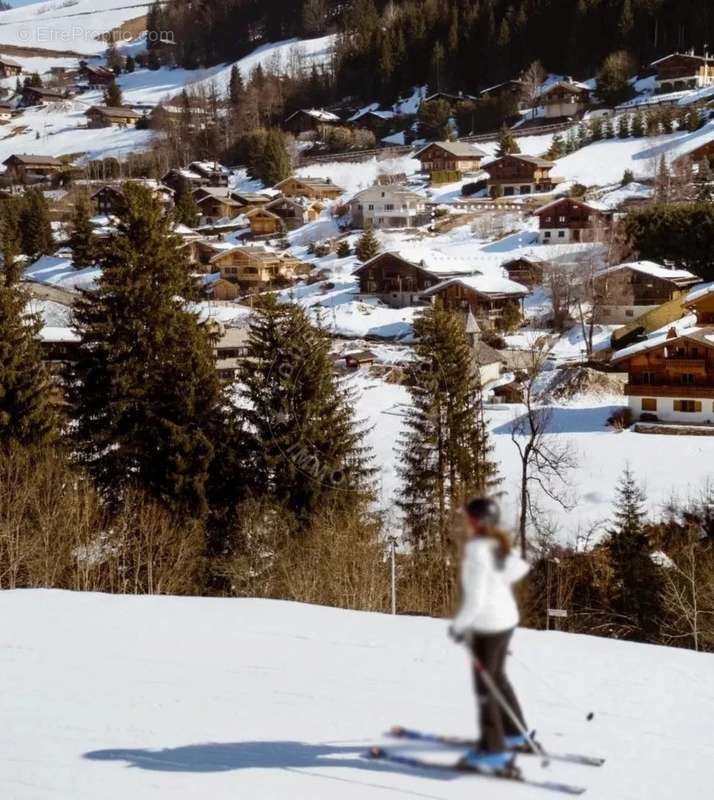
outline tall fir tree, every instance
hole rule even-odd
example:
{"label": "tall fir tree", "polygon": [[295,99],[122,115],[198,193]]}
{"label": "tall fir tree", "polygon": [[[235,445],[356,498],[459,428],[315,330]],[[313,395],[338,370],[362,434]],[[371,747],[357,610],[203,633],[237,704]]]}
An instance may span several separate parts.
{"label": "tall fir tree", "polygon": [[92,214],[91,198],[85,193],[81,193],[78,197],[73,210],[69,228],[69,246],[72,252],[72,257],[74,268],[79,269],[93,265],[96,260],[98,245],[91,220]]}
{"label": "tall fir tree", "polygon": [[104,89],[103,97],[105,106],[110,107],[121,107],[123,104],[123,95],[120,86],[113,79]]}
{"label": "tall fir tree", "polygon": [[512,132],[506,125],[503,125],[500,131],[499,136],[498,145],[496,154],[499,158],[510,154],[516,154],[520,153],[520,149]]}
{"label": "tall fir tree", "polygon": [[624,470],[617,488],[612,522],[605,544],[609,554],[614,575],[614,592],[611,601],[615,612],[620,618],[629,638],[650,641],[655,640],[663,615],[661,596],[662,583],[660,569],[653,560],[646,525],[646,497],[628,465]]}
{"label": "tall fir tree", "polygon": [[357,242],[355,248],[355,253],[358,259],[364,263],[380,253],[381,246],[372,226],[369,222],[365,227],[363,232]]}
{"label": "tall fir tree", "polygon": [[176,188],[174,199],[174,216],[178,222],[192,228],[197,224],[200,215],[200,211],[195,199],[191,186],[188,180],[180,175]]}
{"label": "tall fir tree", "polygon": [[241,72],[238,66],[234,64],[231,69],[229,83],[229,99],[231,104],[234,109],[238,108],[245,99],[245,89]]}
{"label": "tall fir tree", "polygon": [[110,500],[119,500],[128,487],[138,487],[158,499],[171,510],[197,518],[207,514],[207,485],[214,455],[214,442],[220,434],[225,405],[224,390],[218,378],[213,355],[214,335],[185,304],[198,294],[179,238],[172,233],[173,220],[148,188],[138,184],[126,184],[117,211],[116,233],[105,243],[98,263],[103,272],[96,288],[83,293],[75,308],[76,326],[82,339],[77,360],[68,377],[73,418],[73,436],[78,456]]}
{"label": "tall fir tree", "polygon": [[52,231],[48,204],[42,192],[36,188],[30,188],[23,194],[20,216],[20,228],[22,235],[21,251],[33,260],[38,258],[42,255],[50,254],[54,249],[55,245]]}
{"label": "tall fir tree", "polygon": [[330,339],[322,329],[311,324],[302,307],[288,303],[282,304],[273,296],[262,299],[255,309],[250,329],[249,357],[240,375],[246,402],[246,418],[256,443],[256,480],[272,498],[304,522],[318,509],[330,504],[343,507],[352,503],[357,495],[369,494],[372,473],[370,453],[365,442],[366,431],[353,416],[354,398],[336,376],[330,356]]}
{"label": "tall fir tree", "polygon": [[291,175],[291,166],[290,157],[287,150],[284,134],[278,128],[268,129],[259,169],[259,176],[265,186],[272,186]]}
{"label": "tall fir tree", "polygon": [[466,333],[463,313],[447,310],[439,303],[419,314],[414,323],[415,357],[408,371],[408,386],[412,401],[400,441],[400,473],[405,487],[397,504],[402,509],[410,542],[417,549],[434,551],[450,545],[453,516],[470,496],[484,493],[496,483],[496,467],[491,458],[491,449],[484,420],[480,382],[473,349]]}
{"label": "tall fir tree", "polygon": [[3,263],[0,273],[0,450],[16,447],[45,446],[58,436],[59,419],[52,401],[52,387],[50,378],[43,363],[41,347],[37,338],[42,325],[41,318],[28,311],[29,295],[20,283],[20,269],[17,258],[20,240],[19,217],[15,214],[4,213],[0,224],[3,247]]}

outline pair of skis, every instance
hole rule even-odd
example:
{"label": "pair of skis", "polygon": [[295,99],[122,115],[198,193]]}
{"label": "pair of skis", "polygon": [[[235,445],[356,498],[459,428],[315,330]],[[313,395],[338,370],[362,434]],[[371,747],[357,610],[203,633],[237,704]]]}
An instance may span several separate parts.
{"label": "pair of skis", "polygon": [[[453,763],[441,763],[397,753],[376,746],[369,751],[369,757],[416,769],[426,769],[477,774],[497,779],[511,781],[534,787],[570,795],[581,795],[587,790],[583,787],[554,781],[537,781],[526,778],[517,769],[503,773],[497,773],[481,770],[471,764],[460,761]],[[403,740],[418,741],[445,746],[473,748],[476,742],[470,739],[432,734],[402,727],[394,727],[388,735]],[[555,754],[547,753],[547,760],[566,762],[590,766],[603,766],[604,759],[575,754]]]}

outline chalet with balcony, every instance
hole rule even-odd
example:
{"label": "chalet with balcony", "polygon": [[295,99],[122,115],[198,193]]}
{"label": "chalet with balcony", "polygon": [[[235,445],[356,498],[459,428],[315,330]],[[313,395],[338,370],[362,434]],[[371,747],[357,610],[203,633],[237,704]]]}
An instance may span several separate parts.
{"label": "chalet with balcony", "polygon": [[561,179],[550,176],[555,163],[542,158],[517,154],[510,154],[494,160],[484,165],[483,169],[488,173],[488,188],[492,197],[520,195],[552,191]]}
{"label": "chalet with balcony", "polygon": [[187,170],[191,173],[197,175],[204,181],[204,185],[217,186],[227,186],[229,181],[230,171],[224,166],[216,161],[193,161],[188,165]]}
{"label": "chalet with balcony", "polygon": [[589,88],[583,84],[569,79],[559,81],[548,86],[541,92],[538,101],[539,106],[543,109],[543,116],[549,120],[578,116],[586,109],[589,101]]}
{"label": "chalet with balcony", "polygon": [[92,106],[85,113],[87,120],[87,124],[89,128],[97,128],[116,127],[123,128],[135,125],[141,119],[142,115],[130,108],[124,107]]}
{"label": "chalet with balcony", "polygon": [[[116,214],[123,198],[123,190],[125,183],[106,184],[90,195],[96,215],[112,215]],[[155,197],[159,199],[167,212],[173,205],[173,191],[168,187],[156,181],[148,179],[127,182],[141,184],[150,189]]]}
{"label": "chalet with balcony", "polygon": [[22,72],[23,68],[21,64],[5,56],[0,56],[0,78],[7,78],[19,76]]}
{"label": "chalet with balcony", "polygon": [[272,252],[261,246],[238,246],[220,251],[209,260],[209,266],[212,272],[219,271],[222,278],[249,290],[258,290],[269,287],[289,284],[298,277],[309,274],[312,268],[310,264],[288,255]]}
{"label": "chalet with balcony", "polygon": [[286,229],[281,217],[266,208],[255,208],[246,214],[246,216],[249,222],[251,235],[256,237],[265,236],[269,236],[284,233]]}
{"label": "chalet with balcony", "polygon": [[701,279],[689,271],[670,269],[653,262],[642,261],[622,264],[610,267],[596,274],[593,280],[593,286],[595,301],[595,315],[598,322],[605,324],[617,324],[631,322],[654,308],[677,298],[684,298],[694,285],[701,283]]}
{"label": "chalet with balcony", "polygon": [[247,210],[242,202],[236,199],[229,191],[227,187],[218,187],[204,186],[194,190],[194,197],[199,208],[201,225],[210,225],[222,220],[232,220]]}
{"label": "chalet with balcony", "polygon": [[65,163],[54,157],[39,155],[13,154],[2,163],[6,167],[8,177],[14,182],[21,183],[27,181],[46,179],[57,173],[61,172],[65,167]]}
{"label": "chalet with balcony", "polygon": [[714,284],[707,284],[692,291],[684,300],[684,305],[696,315],[696,323],[692,327],[672,326],[667,331],[653,334],[644,341],[636,343],[615,353],[612,358],[613,365],[628,373],[628,382],[625,387],[629,407],[636,418],[669,422],[714,424]]}
{"label": "chalet with balcony", "polygon": [[426,201],[423,196],[399,186],[381,186],[377,185],[364,190],[355,195],[348,203],[351,213],[353,227],[360,228],[371,226],[376,229],[415,227],[426,224],[430,221],[430,214],[427,210]]}
{"label": "chalet with balcony", "polygon": [[538,209],[534,215],[538,218],[539,226],[539,240],[541,244],[567,243],[596,241],[600,239],[604,230],[610,226],[611,213],[606,207],[573,198],[567,197],[558,199]]}
{"label": "chalet with balcony", "polygon": [[520,256],[504,262],[501,266],[505,271],[509,279],[515,282],[530,287],[538,286],[542,285],[544,277],[544,269],[547,263],[536,256]]}
{"label": "chalet with balcony", "polygon": [[440,277],[427,269],[425,265],[411,262],[392,252],[384,252],[367,261],[353,272],[359,279],[359,294],[363,297],[375,297],[384,303],[394,308],[399,308],[423,304],[422,296],[425,291],[439,283]]}
{"label": "chalet with balcony", "polygon": [[668,93],[701,88],[714,84],[714,58],[707,55],[695,55],[693,50],[687,53],[672,53],[651,63],[651,67],[655,69],[655,84],[657,93]]}
{"label": "chalet with balcony", "polygon": [[469,172],[479,171],[483,159],[487,154],[476,147],[464,142],[433,142],[420,149],[414,156],[421,164],[421,171],[430,175],[431,180],[439,180],[439,176],[448,176],[448,180],[459,180],[464,173]]}
{"label": "chalet with balcony", "polygon": [[497,326],[508,306],[516,306],[520,311],[520,303],[529,293],[528,287],[504,277],[479,274],[455,277],[442,281],[424,292],[424,297],[433,301],[438,297],[447,309],[470,312],[481,325]]}
{"label": "chalet with balcony", "polygon": [[290,197],[283,196],[277,198],[266,205],[264,208],[276,215],[281,219],[286,230],[294,230],[310,222],[316,221],[319,218],[323,208],[322,204],[318,202],[300,202]]}
{"label": "chalet with balcony", "polygon": [[344,192],[343,188],[335,184],[328,178],[320,178],[291,176],[278,183],[273,188],[289,198],[301,197],[316,200],[334,200],[341,196]]}

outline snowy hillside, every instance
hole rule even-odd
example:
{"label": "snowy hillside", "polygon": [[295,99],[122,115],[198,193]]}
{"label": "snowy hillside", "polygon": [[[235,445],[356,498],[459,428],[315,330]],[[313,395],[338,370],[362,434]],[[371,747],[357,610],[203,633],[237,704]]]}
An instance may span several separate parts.
{"label": "snowy hillside", "polygon": [[[177,800],[249,798],[253,800],[375,800],[399,797],[439,800],[548,798],[545,792],[470,776],[408,772],[362,759],[366,746],[381,741],[380,733],[395,722],[466,735],[474,728],[470,682],[465,655],[446,640],[444,621],[365,614],[272,601],[129,597],[37,591],[0,592],[2,687],[0,695],[0,795],[11,800],[166,798]],[[702,800],[711,796],[713,691],[708,680],[714,666],[711,655],[555,633],[520,631],[514,642],[513,677],[523,695],[529,721],[552,749],[583,751],[608,758],[602,770],[561,764],[544,771],[532,757],[520,759],[529,775],[586,784],[591,800]],[[584,719],[588,710],[596,712],[593,722]]]}
{"label": "snowy hillside", "polygon": [[106,44],[100,37],[127,20],[143,16],[152,3],[139,0],[49,0],[0,13],[0,45],[5,44],[22,47],[36,47],[45,50],[70,51],[85,54],[98,54],[104,51]]}

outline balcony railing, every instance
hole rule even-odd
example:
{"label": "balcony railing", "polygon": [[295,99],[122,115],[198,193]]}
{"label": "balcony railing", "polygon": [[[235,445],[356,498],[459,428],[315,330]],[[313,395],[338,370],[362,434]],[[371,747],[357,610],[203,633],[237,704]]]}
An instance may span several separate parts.
{"label": "balcony railing", "polygon": [[629,396],[660,397],[714,399],[714,386],[710,385],[705,386],[689,385],[665,384],[659,385],[626,383],[624,393]]}

